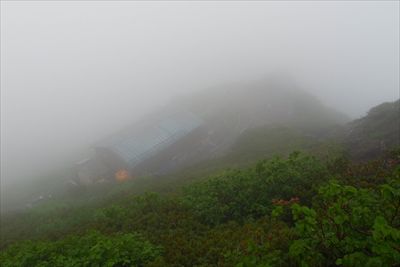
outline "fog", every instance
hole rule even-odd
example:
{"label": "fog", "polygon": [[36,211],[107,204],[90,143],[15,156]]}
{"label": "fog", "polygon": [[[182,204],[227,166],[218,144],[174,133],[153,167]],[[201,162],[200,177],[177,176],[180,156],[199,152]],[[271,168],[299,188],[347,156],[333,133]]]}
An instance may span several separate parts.
{"label": "fog", "polygon": [[229,83],[257,80],[271,73],[289,73],[301,87],[314,94],[327,105],[356,118],[362,116],[371,107],[385,101],[393,101],[399,97],[399,1],[375,2],[371,1],[347,2],[342,1],[294,2],[289,1],[241,2],[175,2],[107,1],[67,2],[1,1],[1,178],[2,194],[14,194],[6,188],[22,181],[29,181],[50,170],[79,159],[82,151],[98,140],[135,121],[179,96]]}

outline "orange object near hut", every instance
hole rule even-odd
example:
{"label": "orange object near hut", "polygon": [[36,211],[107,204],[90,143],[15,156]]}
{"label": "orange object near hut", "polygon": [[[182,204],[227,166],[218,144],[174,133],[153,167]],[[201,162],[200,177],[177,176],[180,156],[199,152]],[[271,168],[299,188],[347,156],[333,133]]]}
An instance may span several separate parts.
{"label": "orange object near hut", "polygon": [[123,169],[119,170],[115,173],[115,179],[119,182],[121,182],[129,179],[130,175],[129,177],[129,172],[127,170]]}

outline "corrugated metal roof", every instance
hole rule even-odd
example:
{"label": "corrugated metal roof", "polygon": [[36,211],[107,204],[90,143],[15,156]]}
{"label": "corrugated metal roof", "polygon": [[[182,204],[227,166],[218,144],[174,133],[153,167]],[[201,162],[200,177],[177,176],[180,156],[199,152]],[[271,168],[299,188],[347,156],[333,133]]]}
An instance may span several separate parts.
{"label": "corrugated metal roof", "polygon": [[163,119],[160,119],[146,125],[135,125],[124,131],[97,145],[99,147],[105,147],[112,150],[130,165],[134,166],[144,160],[154,155],[158,152],[172,144],[198,127],[202,124],[202,120],[197,116],[189,112],[184,113],[180,113],[169,116]]}

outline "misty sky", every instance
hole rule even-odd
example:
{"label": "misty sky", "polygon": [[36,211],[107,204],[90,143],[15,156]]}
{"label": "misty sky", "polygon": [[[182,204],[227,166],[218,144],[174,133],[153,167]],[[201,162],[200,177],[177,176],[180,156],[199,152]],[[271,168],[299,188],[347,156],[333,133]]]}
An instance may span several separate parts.
{"label": "misty sky", "polygon": [[355,118],[362,116],[370,107],[385,101],[392,101],[399,98],[399,2],[345,2],[341,1],[317,2],[164,2],[117,2],[109,1],[67,2],[1,1],[1,173],[2,185],[33,177],[50,166],[58,164],[77,149],[85,147],[181,94],[229,82],[259,79],[271,72],[289,72],[301,86],[317,95],[323,102]]}

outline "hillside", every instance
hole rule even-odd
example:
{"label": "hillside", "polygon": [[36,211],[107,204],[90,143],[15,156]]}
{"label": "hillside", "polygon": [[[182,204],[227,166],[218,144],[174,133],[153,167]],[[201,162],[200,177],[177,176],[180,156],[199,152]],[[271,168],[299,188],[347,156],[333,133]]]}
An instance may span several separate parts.
{"label": "hillside", "polygon": [[[384,104],[372,109],[366,117],[345,124],[348,118],[323,106],[318,100],[291,84],[268,80],[258,82],[213,89],[214,97],[210,97],[210,93],[203,93],[179,100],[150,116],[152,119],[181,110],[188,110],[200,116],[204,123],[201,127],[138,166],[141,170],[145,170],[142,175],[135,175],[136,179],[145,177],[152,186],[160,179],[170,181],[164,177],[185,177],[189,181],[225,168],[238,167],[245,167],[252,164],[256,161],[278,155],[285,156],[295,150],[305,151],[319,157],[325,157],[330,153],[342,153],[345,149],[352,159],[361,160],[376,158],[386,150],[397,147],[399,132],[398,101]],[[49,188],[47,180],[33,185],[27,190],[23,201],[13,201],[14,208],[24,209],[28,206],[50,201],[47,196],[59,198],[69,197],[70,192],[85,192],[86,189],[77,188],[69,181],[75,179],[73,170],[69,170],[70,175],[58,179],[49,178],[53,187]],[[293,105],[299,109],[291,113],[285,112],[286,105],[273,105],[287,100],[287,105]],[[248,119],[254,112],[264,112],[263,116],[259,115],[257,120]],[[106,184],[100,192],[108,192],[112,189]],[[224,91],[230,90],[228,99],[223,99]],[[313,120],[307,120],[306,114],[314,114]],[[242,110],[241,116],[234,116],[238,110]],[[193,105],[185,105],[188,101],[193,101]],[[2,206],[2,213],[8,209]],[[45,196],[45,200],[40,200],[40,196]],[[270,114],[273,107],[278,107]],[[254,101],[253,105],[246,101]],[[164,184],[157,187],[167,186]]]}
{"label": "hillside", "polygon": [[[145,167],[149,169],[171,158],[191,158],[181,166],[174,160],[170,171],[149,176],[140,176],[122,183],[99,183],[88,186],[75,186],[61,194],[24,210],[3,214],[0,223],[0,261],[4,266],[150,266],[395,266],[400,260],[398,245],[400,241],[400,153],[398,149],[399,101],[383,104],[371,109],[365,117],[345,124],[345,118],[323,107],[305,94],[296,106],[301,108],[292,113],[281,113],[285,108],[278,106],[279,113],[262,116],[249,122],[247,116],[252,114],[244,112],[244,120],[238,119],[230,112],[248,105],[238,100],[236,104],[219,102],[204,109],[203,113],[193,107],[191,111],[201,115],[205,124],[153,158]],[[215,154],[210,154],[202,140],[224,140],[225,133],[230,142]],[[304,115],[316,109],[321,111],[312,123],[301,124]],[[273,103],[284,98],[284,92],[275,92]],[[273,101],[264,99],[252,109],[261,112],[263,102]],[[239,99],[243,90],[233,94]],[[216,133],[209,133],[214,124]]]}
{"label": "hillside", "polygon": [[[186,96],[176,100],[151,116],[164,116],[161,114],[182,113],[189,112],[202,120],[201,128],[169,148],[155,156],[156,160],[149,160],[157,163],[148,163],[147,169],[157,169],[157,166],[169,166],[158,173],[163,174],[174,172],[205,160],[220,158],[225,156],[233,150],[237,153],[239,148],[235,147],[237,142],[244,142],[245,137],[240,137],[258,129],[273,127],[280,127],[289,129],[293,135],[301,135],[306,139],[320,139],[336,127],[340,126],[349,121],[348,117],[339,112],[325,106],[316,98],[300,88],[289,78],[284,79],[271,76],[259,81],[226,85],[209,89],[198,93]],[[279,150],[271,148],[271,155]],[[278,141],[278,146],[285,134]],[[266,143],[264,149],[268,149]]]}
{"label": "hillside", "polygon": [[243,131],[226,151],[224,155],[218,158],[206,161],[201,164],[195,165],[194,169],[199,170],[199,166],[210,169],[218,169],[218,166],[230,167],[235,166],[245,166],[261,159],[269,158],[275,155],[287,156],[293,150],[306,151],[316,156],[323,157],[330,153],[341,154],[345,154],[350,158],[357,161],[364,160],[376,159],[387,151],[395,148],[399,146],[400,135],[399,130],[400,124],[399,101],[391,103],[385,103],[372,108],[365,117],[343,124],[331,125],[320,131],[304,130],[296,124],[273,123],[249,128]]}
{"label": "hillside", "polygon": [[[123,139],[123,142],[117,144],[118,149],[133,155],[137,154],[136,147],[145,152],[150,151],[152,156],[130,168],[133,177],[147,176],[163,176],[194,169],[193,173],[198,172],[200,166],[204,166],[202,173],[231,166],[240,166],[250,163],[255,160],[271,156],[277,153],[286,154],[295,149],[303,149],[303,142],[310,143],[322,137],[333,128],[348,121],[347,117],[340,113],[324,106],[318,99],[303,90],[287,77],[279,78],[272,76],[258,81],[223,85],[176,99],[169,104],[136,122],[93,144],[94,149],[98,148],[100,142]],[[29,187],[22,188],[18,191],[25,193],[23,197],[2,199],[2,212],[11,209],[23,209],[30,205],[35,205],[43,197],[60,195],[75,184],[86,184],[88,179],[79,179],[74,175],[59,174],[62,178],[56,179],[50,178],[52,185],[50,189],[47,185],[51,183],[45,179],[36,179],[43,181]],[[171,116],[179,117],[183,114],[189,114],[201,121],[201,125],[161,150],[153,150],[157,145],[159,134],[152,134],[153,126],[167,122],[173,125],[170,120]],[[92,172],[93,182],[108,180],[113,182],[115,170],[118,166],[109,170],[98,168]],[[272,132],[265,135],[256,134],[253,145],[244,140],[253,132],[275,126],[285,128],[282,136]],[[69,173],[84,173],[87,171],[71,166],[65,166]],[[91,163],[90,159],[77,158],[75,162],[87,162]],[[294,138],[290,145],[286,144],[284,137]],[[262,146],[260,151],[254,152],[254,146]],[[100,164],[85,164],[97,167]],[[52,172],[49,176],[58,176]],[[296,145],[295,140],[299,141]],[[264,140],[255,140],[259,138]]]}
{"label": "hillside", "polygon": [[[204,161],[218,159],[231,153],[232,149],[239,153],[235,143],[245,140],[240,135],[264,127],[281,127],[290,129],[293,135],[302,135],[309,139],[319,139],[333,128],[341,125],[347,121],[346,116],[325,106],[317,99],[300,88],[288,78],[271,76],[259,81],[225,85],[177,99],[163,108],[145,116],[139,121],[96,143],[93,147],[92,157],[81,160],[77,165],[78,178],[76,182],[82,184],[92,184],[101,181],[113,180],[116,173],[122,170],[126,171],[126,177],[134,177],[146,175],[162,175],[173,173]],[[264,150],[268,150],[268,146],[276,141],[279,148],[282,139],[273,141],[276,137],[267,135],[264,139],[270,139],[270,144],[264,144]],[[270,155],[280,150],[271,147]],[[291,148],[302,148],[298,145]]]}
{"label": "hillside", "polygon": [[362,160],[374,158],[381,154],[382,152],[396,147],[400,145],[400,100],[396,100],[398,101],[383,103],[370,109],[366,116],[353,121],[346,125],[339,138],[344,145],[348,150],[351,156],[356,159]]}
{"label": "hillside", "polygon": [[[182,187],[177,185],[171,193],[148,193],[136,195],[130,190],[115,197],[105,197],[96,204],[45,209],[38,207],[28,213],[2,217],[0,260],[3,266],[85,266],[88,262],[102,266],[305,266],[395,266],[400,257],[397,245],[399,241],[400,216],[398,207],[400,192],[399,170],[400,156],[398,152],[389,153],[382,159],[362,164],[352,164],[340,158],[318,159],[305,154],[296,152],[287,157],[261,161],[247,168],[225,170]],[[132,189],[142,186],[134,183]]]}

